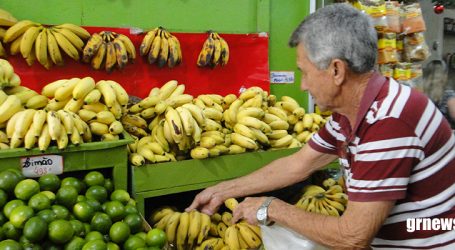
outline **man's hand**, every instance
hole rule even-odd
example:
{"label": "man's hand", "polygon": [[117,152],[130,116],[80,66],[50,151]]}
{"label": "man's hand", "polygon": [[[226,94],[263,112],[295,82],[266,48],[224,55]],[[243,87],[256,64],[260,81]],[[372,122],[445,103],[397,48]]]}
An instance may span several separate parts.
{"label": "man's hand", "polygon": [[212,187],[207,188],[198,194],[196,196],[192,203],[189,207],[184,210],[188,212],[195,209],[200,211],[206,214],[211,215],[215,213],[218,209],[224,202],[224,198],[215,190],[217,190],[216,186]]}
{"label": "man's hand", "polygon": [[254,225],[258,224],[257,218],[256,215],[259,208],[264,202],[266,198],[267,197],[246,197],[243,202],[241,202],[233,212],[233,216],[232,223],[235,223],[241,219],[242,219],[246,220],[249,224]]}

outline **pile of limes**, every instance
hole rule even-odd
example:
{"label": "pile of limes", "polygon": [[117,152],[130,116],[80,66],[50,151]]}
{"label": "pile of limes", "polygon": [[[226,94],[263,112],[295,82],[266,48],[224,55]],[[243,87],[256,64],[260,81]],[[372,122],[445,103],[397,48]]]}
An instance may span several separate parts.
{"label": "pile of limes", "polygon": [[127,191],[120,189],[114,190],[113,182],[98,171],[92,171],[86,174],[82,180],[74,177],[66,177],[62,179],[52,173],[42,176],[38,179],[26,179],[19,170],[11,169],[0,172],[0,249],[31,249],[106,250],[123,249],[127,250],[140,249],[146,250],[163,248],[166,242],[165,231],[156,228],[146,232],[143,227],[143,219],[136,208],[136,204]]}

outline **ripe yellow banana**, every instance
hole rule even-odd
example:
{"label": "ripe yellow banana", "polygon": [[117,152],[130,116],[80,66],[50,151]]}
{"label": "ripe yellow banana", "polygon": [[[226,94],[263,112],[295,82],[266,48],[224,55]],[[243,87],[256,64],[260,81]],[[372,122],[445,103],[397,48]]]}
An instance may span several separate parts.
{"label": "ripe yellow banana", "polygon": [[233,143],[240,146],[244,148],[255,150],[259,147],[258,146],[255,141],[247,137],[237,133],[232,133],[231,136],[232,143]]}
{"label": "ripe yellow banana", "polygon": [[57,80],[53,82],[46,84],[42,89],[41,94],[48,97],[49,98],[53,98],[57,89],[64,85],[68,80],[69,79],[60,79],[62,80]]}
{"label": "ripe yellow banana", "polygon": [[220,63],[221,53],[221,42],[218,33],[214,32],[211,34],[214,41],[214,48],[213,55],[212,59],[210,63],[212,67],[213,67],[219,64]]}
{"label": "ripe yellow banana", "polygon": [[272,121],[272,122],[268,124],[272,130],[288,130],[290,126],[290,124],[286,121],[282,120],[278,120],[276,121]]}
{"label": "ripe yellow banana", "polygon": [[43,28],[39,33],[36,38],[35,45],[35,49],[36,57],[40,64],[44,66],[48,70],[52,65],[50,58],[48,56],[48,52],[47,43],[48,45],[47,36],[47,29]]}
{"label": "ripe yellow banana", "polygon": [[99,102],[99,101],[101,97],[101,92],[97,89],[93,89],[85,96],[84,100],[84,104],[90,104],[94,103]]}
{"label": "ripe yellow banana", "polygon": [[174,213],[175,212],[171,212],[171,213],[166,214],[158,221],[153,225],[153,227],[163,230],[165,230],[168,222],[171,217]]}
{"label": "ripe yellow banana", "polygon": [[75,126],[72,114],[67,111],[63,110],[58,110],[57,113],[65,130],[67,133],[68,134],[72,134],[74,130],[73,129],[74,125]]}
{"label": "ripe yellow banana", "polygon": [[167,238],[167,241],[171,243],[174,243],[176,239],[176,233],[180,220],[181,213],[179,212],[174,212],[168,220],[165,230]]}
{"label": "ripe yellow banana", "polygon": [[117,98],[115,90],[112,87],[107,81],[101,80],[96,84],[96,88],[100,91],[103,97],[105,103],[108,108],[110,108],[114,106],[117,101],[116,100]]}
{"label": "ripe yellow banana", "polygon": [[207,148],[201,147],[196,147],[192,149],[191,148],[190,154],[193,159],[204,159],[209,157],[209,150]]}
{"label": "ripe yellow banana", "polygon": [[20,111],[20,114],[15,123],[13,137],[15,136],[20,139],[24,139],[25,135],[29,129],[30,126],[33,121],[34,113],[35,115],[36,110],[32,109],[25,109],[27,110]]}
{"label": "ripe yellow banana", "polygon": [[9,43],[13,41],[20,36],[24,34],[29,28],[33,27],[40,26],[40,24],[33,22],[29,20],[23,20],[18,22],[9,28],[8,29],[5,34],[3,40],[4,43]]}
{"label": "ripe yellow banana", "polygon": [[82,51],[84,46],[84,41],[77,35],[70,30],[65,28],[61,28],[53,27],[53,30],[63,35],[78,51]]}
{"label": "ripe yellow banana", "polygon": [[198,124],[200,128],[205,128],[206,124],[206,120],[202,109],[199,107],[193,104],[188,104],[190,103],[182,105],[182,107],[187,109],[192,115]]}
{"label": "ripe yellow banana", "polygon": [[66,130],[64,126],[61,126],[61,129],[62,131],[60,135],[57,140],[57,146],[59,150],[64,150],[67,146],[69,141],[68,136]]}
{"label": "ripe yellow banana", "polygon": [[29,55],[31,51],[36,39],[43,28],[42,26],[32,26],[25,31],[22,37],[20,45],[20,50],[23,57],[23,58],[27,58]]}
{"label": "ripe yellow banana", "polygon": [[230,226],[225,230],[225,232],[224,241],[227,246],[229,246],[230,249],[241,249],[240,246],[237,229],[234,225]]}
{"label": "ripe yellow banana", "polygon": [[171,107],[168,107],[165,114],[165,118],[168,124],[173,140],[177,143],[179,143],[183,138],[183,126],[179,115],[177,111]]}
{"label": "ripe yellow banana", "polygon": [[150,219],[151,223],[154,224],[158,222],[162,219],[167,215],[169,215],[174,213],[174,209],[173,209],[170,207],[163,207],[156,210],[151,214]]}
{"label": "ripe yellow banana", "polygon": [[64,107],[63,109],[66,111],[68,111],[73,113],[77,113],[82,107],[84,103],[82,99],[74,100],[76,99],[70,99]]}
{"label": "ripe yellow banana", "polygon": [[21,109],[22,109],[22,107],[20,99],[14,95],[10,95],[0,106],[0,124],[5,122]]}
{"label": "ripe yellow banana", "polygon": [[185,249],[185,243],[188,235],[190,223],[190,216],[188,212],[181,212],[176,233],[176,241],[175,241],[178,250],[182,250]]}
{"label": "ripe yellow banana", "polygon": [[107,83],[111,85],[111,86],[114,90],[118,102],[121,106],[125,106],[127,105],[129,100],[129,96],[125,89],[117,82],[112,80],[106,80]]}
{"label": "ripe yellow banana", "polygon": [[[94,33],[89,39],[86,44],[83,50],[83,59],[82,57],[83,62],[88,63],[92,60],[92,65],[93,67],[93,62],[92,58],[99,53],[100,53],[99,50],[103,44],[105,45],[104,41],[100,34],[96,33]],[[98,61],[103,61],[104,57],[105,50],[101,52],[104,55],[99,55]]]}
{"label": "ripe yellow banana", "polygon": [[80,26],[69,23],[65,23],[60,25],[55,26],[55,28],[60,29],[66,29],[72,32],[83,40],[86,40],[90,38],[90,34],[88,31],[81,27]]}
{"label": "ripe yellow banana", "polygon": [[197,237],[197,244],[201,244],[202,242],[207,236],[210,230],[212,224],[211,221],[210,216],[204,213],[200,213],[200,228],[199,233]]}
{"label": "ripe yellow banana", "polygon": [[49,111],[47,114],[47,118],[48,130],[50,136],[52,140],[57,141],[60,136],[62,132],[62,128],[61,121],[56,111]]}
{"label": "ripe yellow banana", "polygon": [[160,51],[158,57],[157,65],[161,68],[165,65],[167,64],[169,54],[169,50],[168,33],[167,31],[163,31],[162,34],[160,47]]}
{"label": "ripe yellow banana", "polygon": [[201,228],[202,218],[202,214],[196,210],[192,210],[189,214],[189,221],[188,236],[187,240],[189,249],[192,249],[193,244],[198,242],[197,241],[198,235],[200,234]]}
{"label": "ripe yellow banana", "polygon": [[322,187],[315,185],[306,185],[303,190],[304,196],[314,196],[322,194],[326,192]]}
{"label": "ripe yellow banana", "polygon": [[50,30],[52,31],[52,33],[56,39],[59,46],[69,57],[76,61],[79,61],[80,57],[78,49],[63,35],[60,33],[54,30]]}
{"label": "ripe yellow banana", "polygon": [[105,111],[109,110],[107,106],[104,104],[99,102],[95,102],[97,103],[87,104],[82,106],[82,109],[84,109],[92,111],[96,113],[103,111]]}
{"label": "ripe yellow banana", "polygon": [[247,126],[255,128],[260,130],[265,133],[270,133],[272,130],[270,126],[261,120],[258,119],[253,117],[248,116],[244,116],[246,117],[243,117],[239,120],[237,122]]}
{"label": "ripe yellow banana", "polygon": [[73,90],[77,84],[80,80],[80,78],[73,78],[71,79],[70,79],[57,88],[54,93],[54,97],[57,102],[61,102],[73,96],[72,95]]}
{"label": "ripe yellow banana", "polygon": [[108,125],[99,122],[93,121],[89,124],[90,129],[93,134],[101,136],[105,134],[109,133],[109,129]]}
{"label": "ripe yellow banana", "polygon": [[102,111],[96,114],[96,121],[104,124],[109,125],[115,121],[117,121],[116,120],[113,114],[109,111]]}
{"label": "ripe yellow banana", "polygon": [[176,110],[178,113],[179,114],[182,125],[184,131],[187,136],[191,136],[194,132],[195,126],[196,124],[193,117],[188,109],[181,107],[177,107]]}
{"label": "ripe yellow banana", "polygon": [[161,45],[161,38],[162,31],[163,30],[159,29],[152,42],[148,55],[147,60],[149,64],[151,64],[155,63],[158,59]]}
{"label": "ripe yellow banana", "polygon": [[45,123],[41,131],[41,133],[38,139],[38,146],[41,152],[42,152],[46,151],[51,141],[51,138],[49,132],[48,125],[49,124]]}
{"label": "ripe yellow banana", "polygon": [[73,130],[70,136],[70,142],[75,145],[77,146],[78,145],[84,142],[83,141],[83,140],[76,126],[75,126],[72,128]]}
{"label": "ripe yellow banana", "polygon": [[229,51],[230,53],[228,44],[224,39],[220,37],[221,53],[221,65],[224,66],[228,63],[230,54],[229,55]]}
{"label": "ripe yellow banana", "polygon": [[49,56],[53,63],[59,66],[62,66],[64,63],[62,55],[57,41],[51,30],[47,29],[47,38],[48,50]]}
{"label": "ripe yellow banana", "polygon": [[81,79],[75,84],[75,85],[72,91],[72,95],[73,99],[77,100],[84,99],[87,95],[89,93],[95,88],[95,80],[91,77],[85,77]]}
{"label": "ripe yellow banana", "polygon": [[153,41],[155,37],[158,33],[159,28],[156,28],[152,30],[147,32],[147,33],[144,37],[141,43],[139,51],[141,56],[144,56],[148,54],[151,47]]}
{"label": "ripe yellow banana", "polygon": [[181,59],[180,56],[181,54],[179,42],[177,38],[175,36],[171,35],[170,36],[168,39],[169,49],[168,61],[167,62],[169,68],[172,68],[180,63]]}
{"label": "ripe yellow banana", "polygon": [[211,35],[210,33],[208,37],[205,41],[200,52],[198,57],[197,64],[200,67],[204,67],[209,65],[212,60],[214,49],[214,40]]}
{"label": "ripe yellow banana", "polygon": [[113,42],[108,42],[106,45],[105,65],[105,69],[107,72],[111,72],[114,68],[117,62],[117,58],[115,49],[114,44]]}
{"label": "ripe yellow banana", "polygon": [[287,122],[288,117],[286,111],[278,107],[268,107],[268,113],[269,113],[278,117],[282,120]]}
{"label": "ripe yellow banana", "polygon": [[239,233],[248,246],[247,248],[253,248],[251,249],[258,248],[262,243],[262,241],[259,235],[256,234],[250,227],[245,224],[247,223],[237,223],[236,226],[239,232]]}
{"label": "ripe yellow banana", "polygon": [[124,130],[122,123],[119,121],[113,121],[109,126],[109,132],[114,135],[116,135],[121,134]]}
{"label": "ripe yellow banana", "polygon": [[122,42],[125,47],[127,52],[128,60],[134,60],[136,57],[136,50],[133,43],[132,42],[128,37],[122,34],[117,34],[116,40],[117,39],[118,39]]}

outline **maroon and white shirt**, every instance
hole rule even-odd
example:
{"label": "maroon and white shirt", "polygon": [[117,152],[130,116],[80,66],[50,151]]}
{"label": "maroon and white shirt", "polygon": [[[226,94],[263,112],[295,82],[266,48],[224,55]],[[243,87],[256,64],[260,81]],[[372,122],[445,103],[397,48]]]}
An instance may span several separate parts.
{"label": "maroon and white shirt", "polygon": [[324,153],[338,154],[344,167],[344,172],[349,200],[363,202],[389,200],[396,200],[396,204],[372,243],[372,247],[376,249],[386,248],[401,249],[455,249],[455,230],[419,230],[408,232],[407,219],[427,218],[455,218],[455,139],[449,124],[433,103],[425,95],[391,79],[385,78],[375,73],[369,82],[365,94],[362,98],[356,124],[352,130],[346,117],[335,113],[322,129],[312,137],[309,143],[312,148]]}

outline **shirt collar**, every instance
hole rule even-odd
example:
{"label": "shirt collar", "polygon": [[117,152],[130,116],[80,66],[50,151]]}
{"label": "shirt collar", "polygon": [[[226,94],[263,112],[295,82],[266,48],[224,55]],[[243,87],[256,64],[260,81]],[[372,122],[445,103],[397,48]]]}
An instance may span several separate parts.
{"label": "shirt collar", "polygon": [[[357,114],[356,125],[355,123],[354,129],[349,137],[353,137],[356,133],[366,114],[378,95],[384,84],[385,83],[386,83],[388,79],[377,72],[375,71],[370,78],[366,88],[363,96],[361,100],[359,110]],[[355,138],[350,138],[350,142],[353,139]]]}

